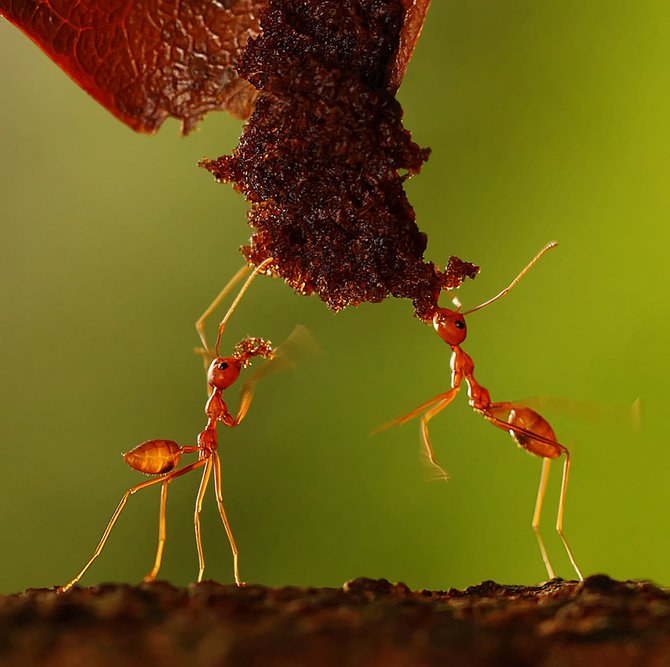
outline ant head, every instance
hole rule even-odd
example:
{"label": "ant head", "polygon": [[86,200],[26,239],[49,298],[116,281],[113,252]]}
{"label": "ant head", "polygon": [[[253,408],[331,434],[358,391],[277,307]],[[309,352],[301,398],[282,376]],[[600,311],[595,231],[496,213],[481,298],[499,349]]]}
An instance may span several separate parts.
{"label": "ant head", "polygon": [[219,357],[214,360],[209,367],[207,376],[208,382],[211,386],[222,390],[227,388],[233,384],[238,377],[243,363],[235,357]]}
{"label": "ant head", "polygon": [[466,337],[467,331],[464,315],[457,310],[456,311],[444,308],[437,308],[433,318],[433,325],[437,333],[445,342],[451,346],[457,346],[461,344]]}

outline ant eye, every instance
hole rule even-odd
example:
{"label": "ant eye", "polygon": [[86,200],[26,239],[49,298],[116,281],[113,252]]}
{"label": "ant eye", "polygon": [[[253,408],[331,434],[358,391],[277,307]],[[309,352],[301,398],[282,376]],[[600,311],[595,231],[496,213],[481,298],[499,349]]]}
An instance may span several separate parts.
{"label": "ant eye", "polygon": [[459,320],[456,320],[455,322],[455,326],[460,329],[464,329],[464,322]]}
{"label": "ant eye", "polygon": [[228,367],[228,363],[224,362],[222,362],[222,363],[218,365],[218,369],[223,370],[227,369]]}

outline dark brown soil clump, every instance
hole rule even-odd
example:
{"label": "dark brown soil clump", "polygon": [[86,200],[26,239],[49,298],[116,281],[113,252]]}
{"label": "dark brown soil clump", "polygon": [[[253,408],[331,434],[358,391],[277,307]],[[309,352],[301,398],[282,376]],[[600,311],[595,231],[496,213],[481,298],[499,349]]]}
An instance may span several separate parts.
{"label": "dark brown soil clump", "polygon": [[417,145],[402,125],[402,110],[394,95],[390,80],[398,65],[396,60],[407,15],[406,0],[271,0],[261,20],[262,35],[249,41],[237,71],[262,91],[233,155],[201,162],[221,182],[231,183],[250,201],[249,224],[255,229],[250,245],[242,249],[249,263],[257,265],[272,256],[271,269],[301,294],[316,294],[334,311],[366,301],[378,302],[389,296],[412,299],[418,317],[431,319],[441,287],[457,287],[466,276],[473,277],[478,269],[469,263],[445,275],[423,257],[427,237],[420,232],[403,188],[404,180],[419,172],[430,151]]}

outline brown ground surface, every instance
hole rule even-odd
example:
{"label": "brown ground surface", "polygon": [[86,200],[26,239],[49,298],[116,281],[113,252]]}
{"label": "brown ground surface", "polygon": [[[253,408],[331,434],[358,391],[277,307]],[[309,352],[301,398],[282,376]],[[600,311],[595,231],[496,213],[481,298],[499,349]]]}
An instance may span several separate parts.
{"label": "brown ground surface", "polygon": [[122,585],[103,585],[58,595],[49,589],[28,590],[19,594],[0,597],[0,664],[4,666],[25,665],[61,666],[154,665],[335,666],[476,665],[665,666],[670,665],[670,593],[647,582],[619,582],[597,574],[580,583],[555,580],[536,587],[504,586],[489,581],[462,591],[410,591],[403,583],[391,584],[384,580],[355,579],[340,588],[271,588],[252,586],[242,589],[206,582],[183,589],[161,582],[133,587]]}

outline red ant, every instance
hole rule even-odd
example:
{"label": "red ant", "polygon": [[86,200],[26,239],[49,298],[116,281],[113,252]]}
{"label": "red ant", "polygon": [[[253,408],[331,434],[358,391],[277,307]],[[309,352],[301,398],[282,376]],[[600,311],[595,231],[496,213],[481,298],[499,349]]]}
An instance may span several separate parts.
{"label": "red ant", "polygon": [[[200,513],[204,496],[213,470],[215,492],[219,512],[229,540],[233,555],[234,582],[239,586],[244,585],[239,576],[238,565],[238,552],[223,504],[221,470],[216,429],[218,421],[231,428],[240,424],[249,409],[255,384],[265,371],[263,366],[242,386],[240,405],[236,417],[231,416],[221,394],[236,381],[242,368],[247,367],[256,355],[272,360],[276,353],[269,341],[249,337],[236,345],[232,356],[222,357],[219,352],[219,345],[226,323],[253,279],[273,258],[269,258],[257,267],[247,279],[220,324],[214,354],[208,346],[204,331],[204,321],[219,304],[247,270],[246,266],[235,275],[197,322],[196,327],[205,348],[197,350],[209,365],[207,376],[209,395],[205,408],[208,423],[199,435],[195,446],[181,446],[172,441],[159,439],[145,442],[123,455],[127,464],[134,469],[157,477],[132,487],[124,494],[92,556],[83,568],[68,584],[57,589],[59,593],[67,591],[77,583],[101,552],[113,527],[130,496],[140,490],[156,484],[161,484],[158,545],[154,565],[143,581],[150,582],[156,578],[161,564],[166,535],[166,501],[168,483],[198,468],[204,468],[195,506],[194,522],[199,565],[198,581],[203,580],[204,560],[200,530]],[[176,469],[182,454],[198,453],[198,461]]]}
{"label": "red ant", "polygon": [[503,402],[491,402],[489,391],[475,380],[473,359],[459,347],[465,339],[467,331],[464,316],[474,312],[490,304],[509,292],[546,251],[558,245],[554,241],[542,249],[513,281],[510,285],[494,297],[473,309],[460,313],[461,305],[457,298],[450,292],[456,310],[436,307],[431,321],[438,334],[453,350],[450,364],[452,370],[451,389],[427,401],[406,415],[381,426],[376,432],[396,424],[402,424],[421,415],[421,433],[427,456],[431,464],[436,467],[442,479],[449,480],[446,471],[437,463],[428,433],[428,422],[451,403],[458,392],[464,379],[467,385],[470,406],[496,427],[509,432],[518,445],[531,453],[543,458],[541,477],[532,523],[549,577],[554,579],[555,575],[548,556],[539,529],[540,516],[551,460],[565,454],[565,460],[556,527],[572,564],[580,580],[583,578],[565,538],[562,529],[565,498],[570,464],[569,452],[565,446],[559,443],[549,423],[538,413],[521,403]]}

